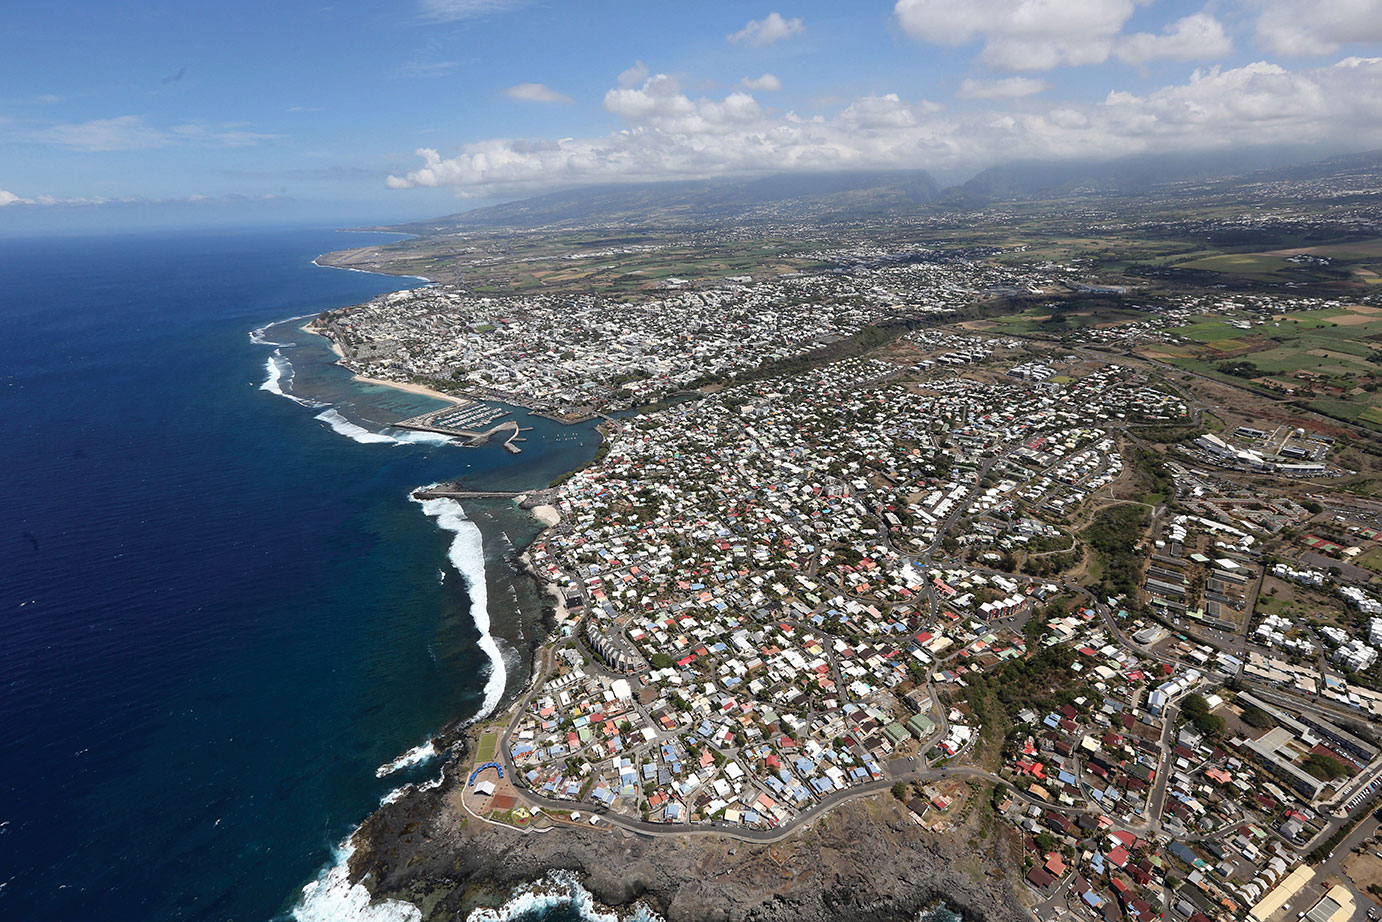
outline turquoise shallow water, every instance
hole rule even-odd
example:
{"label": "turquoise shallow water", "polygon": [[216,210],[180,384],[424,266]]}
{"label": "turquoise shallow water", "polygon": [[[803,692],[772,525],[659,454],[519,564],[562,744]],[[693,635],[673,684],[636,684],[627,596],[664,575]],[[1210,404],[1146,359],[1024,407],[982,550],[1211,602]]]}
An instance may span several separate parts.
{"label": "turquoise shallow water", "polygon": [[[8,430],[0,445],[3,562],[0,566],[0,761],[0,917],[22,920],[255,920],[285,914],[343,837],[398,783],[427,775],[426,763],[381,779],[375,769],[480,707],[488,668],[465,583],[450,565],[453,539],[407,497],[413,486],[462,475],[497,490],[542,485],[592,454],[599,438],[547,423],[528,435],[525,452],[352,441],[314,417],[322,413],[261,389],[272,347],[252,343],[248,332],[279,319],[349,304],[409,283],[311,266],[317,253],[370,240],[321,230],[0,241],[0,408]],[[425,399],[352,383],[321,342],[303,334],[285,352],[302,389],[368,429],[431,406]],[[512,557],[536,531],[529,517],[502,503],[466,510],[482,533],[490,620],[499,639],[523,629],[515,609],[537,603],[530,585],[511,576]]]}

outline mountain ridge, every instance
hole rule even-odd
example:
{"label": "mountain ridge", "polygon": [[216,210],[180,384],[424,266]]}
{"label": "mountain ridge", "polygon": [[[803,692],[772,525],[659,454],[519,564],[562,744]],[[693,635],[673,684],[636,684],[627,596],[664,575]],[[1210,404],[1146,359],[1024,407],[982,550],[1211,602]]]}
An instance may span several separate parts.
{"label": "mountain ridge", "polygon": [[1277,181],[1300,181],[1354,172],[1375,174],[1382,169],[1382,150],[1304,161],[1300,151],[1277,150],[1232,154],[1142,155],[1099,161],[1019,161],[985,169],[967,181],[943,188],[926,170],[837,171],[581,186],[388,228],[424,236],[468,230],[524,229],[618,224],[622,225],[746,223],[791,220],[838,222],[904,216],[929,210],[944,211],[1080,195],[1136,196],[1159,190],[1174,192],[1177,185],[1240,185]]}

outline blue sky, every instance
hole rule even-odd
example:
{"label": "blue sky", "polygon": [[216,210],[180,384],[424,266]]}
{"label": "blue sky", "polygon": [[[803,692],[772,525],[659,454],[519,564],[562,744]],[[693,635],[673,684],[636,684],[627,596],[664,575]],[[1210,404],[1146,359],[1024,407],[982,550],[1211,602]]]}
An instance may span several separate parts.
{"label": "blue sky", "polygon": [[1019,158],[1110,157],[1133,153],[1231,149],[1250,145],[1307,144],[1324,153],[1382,145],[1382,0],[896,0],[892,2],[575,2],[552,0],[408,0],[322,3],[48,2],[9,6],[0,26],[0,227],[125,221],[133,214],[190,222],[261,218],[373,221],[429,216],[569,185],[773,171],[854,168],[924,168],[957,180],[991,164]]}

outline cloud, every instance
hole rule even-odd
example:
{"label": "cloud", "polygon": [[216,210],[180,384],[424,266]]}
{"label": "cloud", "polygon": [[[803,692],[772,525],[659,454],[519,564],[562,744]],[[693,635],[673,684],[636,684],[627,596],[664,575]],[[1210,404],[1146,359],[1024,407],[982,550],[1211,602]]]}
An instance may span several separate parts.
{"label": "cloud", "polygon": [[404,63],[399,70],[404,76],[419,77],[433,77],[444,76],[463,62],[451,60],[449,61],[436,61],[428,62],[412,61]]}
{"label": "cloud", "polygon": [[979,60],[984,64],[999,70],[1047,70],[1058,66],[1100,63],[1107,59],[1118,35],[1134,11],[1135,0],[965,0],[897,0],[893,11],[902,30],[916,40],[958,47],[981,39],[985,44]]}
{"label": "cloud", "polygon": [[955,95],[959,98],[968,99],[1011,99],[1029,96],[1042,92],[1049,87],[1046,81],[1034,78],[1017,76],[1008,78],[993,80],[965,79]]}
{"label": "cloud", "polygon": [[35,137],[39,140],[78,150],[91,151],[123,151],[145,149],[167,146],[168,140],[166,133],[149,125],[144,116],[127,115],[104,119],[97,119],[76,123],[58,123],[37,132]]}
{"label": "cloud", "polygon": [[780,79],[771,73],[766,73],[756,78],[745,77],[739,82],[744,88],[755,91],[774,92],[781,90],[782,85]]}
{"label": "cloud", "polygon": [[573,101],[570,97],[551,88],[541,83],[521,83],[502,90],[505,96],[518,100],[545,103],[569,103]]}
{"label": "cloud", "polygon": [[0,207],[57,208],[68,208],[140,205],[223,205],[291,200],[284,196],[273,194],[254,195],[230,194],[213,196],[197,193],[179,197],[109,196],[90,196],[59,198],[51,195],[39,195],[28,198],[0,189]]}
{"label": "cloud", "polygon": [[1204,60],[1222,57],[1232,52],[1233,46],[1221,23],[1211,15],[1201,12],[1183,18],[1170,25],[1159,35],[1144,32],[1129,36],[1121,42],[1115,53],[1120,60],[1138,65],[1157,59]]}
{"label": "cloud", "polygon": [[1261,10],[1256,23],[1256,40],[1268,50],[1287,55],[1321,55],[1334,53],[1346,42],[1382,42],[1382,0],[1251,0]]}
{"label": "cloud", "polygon": [[419,8],[423,19],[435,22],[450,22],[478,18],[492,14],[504,12],[524,4],[527,0],[419,0]]}
{"label": "cloud", "polygon": [[582,184],[792,171],[910,168],[977,169],[1010,158],[1015,150],[1034,160],[1181,151],[1227,150],[1258,145],[1315,143],[1323,150],[1382,145],[1382,58],[1349,58],[1331,66],[1294,72],[1264,61],[1228,69],[1213,67],[1195,71],[1189,80],[1141,94],[1114,91],[1097,103],[1050,102],[1046,107],[1006,111],[997,96],[993,108],[949,112],[935,103],[888,93],[858,98],[838,111],[816,113],[778,112],[764,107],[748,92],[737,90],[721,98],[693,98],[669,75],[653,74],[637,86],[612,87],[605,96],[605,108],[623,122],[619,129],[603,136],[558,139],[492,139],[465,145],[456,155],[444,157],[435,149],[418,150],[419,168],[387,179],[390,188],[450,187],[460,196],[516,195]]}
{"label": "cloud", "polygon": [[617,83],[620,88],[633,88],[641,84],[648,76],[650,72],[642,60],[638,60],[634,65],[622,72],[618,77]]}
{"label": "cloud", "polygon": [[186,123],[172,127],[169,132],[169,140],[223,147],[243,147],[256,145],[262,142],[275,139],[280,136],[249,131],[242,126],[231,124],[214,126],[198,123]]}
{"label": "cloud", "polygon": [[144,116],[126,115],[75,123],[56,123],[30,134],[33,140],[89,152],[129,151],[159,148],[185,144],[205,146],[232,147],[251,146],[278,136],[252,132],[237,124],[208,125],[200,123],[184,123],[166,130],[151,125]]}
{"label": "cloud", "polygon": [[804,25],[801,18],[786,19],[775,10],[762,20],[750,20],[743,29],[725,36],[728,42],[759,47],[770,45],[798,34],[804,31]]}

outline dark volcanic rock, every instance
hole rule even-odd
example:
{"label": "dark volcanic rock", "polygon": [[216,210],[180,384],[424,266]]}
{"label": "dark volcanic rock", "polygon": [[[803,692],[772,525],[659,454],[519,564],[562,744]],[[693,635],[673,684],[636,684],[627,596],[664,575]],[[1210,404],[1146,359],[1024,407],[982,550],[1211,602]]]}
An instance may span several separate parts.
{"label": "dark volcanic rock", "polygon": [[[914,919],[921,909],[941,898],[972,921],[1003,922],[1027,918],[1001,868],[1013,866],[1011,843],[993,838],[973,840],[966,830],[943,836],[926,833],[908,819],[890,795],[847,803],[777,843],[752,843],[712,834],[640,836],[613,830],[569,827],[523,832],[468,816],[459,805],[456,782],[451,780],[434,790],[413,792],[376,812],[358,831],[350,864],[351,880],[365,883],[375,898],[404,899],[422,908],[426,920],[464,919],[475,907],[500,905],[521,885],[541,880],[552,870],[573,871],[598,902],[625,912],[642,901],[671,922],[888,922]],[[447,779],[464,776],[452,766]]]}

